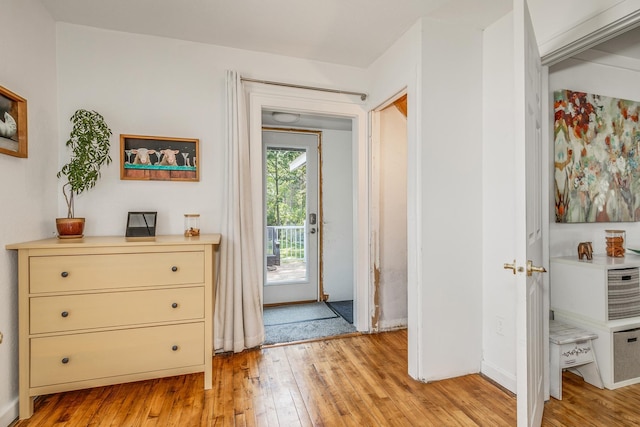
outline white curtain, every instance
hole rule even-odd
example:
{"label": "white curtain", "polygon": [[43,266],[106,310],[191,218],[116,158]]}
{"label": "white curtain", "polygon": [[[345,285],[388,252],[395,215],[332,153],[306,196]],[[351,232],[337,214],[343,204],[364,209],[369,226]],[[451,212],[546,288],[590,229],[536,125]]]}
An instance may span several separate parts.
{"label": "white curtain", "polygon": [[261,241],[262,231],[255,225],[261,223],[257,217],[262,211],[261,194],[254,194],[251,183],[252,174],[262,172],[262,166],[250,164],[250,155],[249,130],[245,94],[240,77],[236,71],[227,71],[226,170],[223,185],[225,196],[223,201],[224,211],[220,257],[219,281],[216,290],[214,321],[214,346],[216,351],[237,352],[260,345],[264,340],[264,329],[262,315],[262,300],[261,293],[263,282]]}

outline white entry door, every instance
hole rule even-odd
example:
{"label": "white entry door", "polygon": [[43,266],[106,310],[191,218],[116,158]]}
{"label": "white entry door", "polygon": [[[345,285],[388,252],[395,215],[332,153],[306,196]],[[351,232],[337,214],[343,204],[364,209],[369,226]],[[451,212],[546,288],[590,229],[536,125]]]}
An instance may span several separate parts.
{"label": "white entry door", "polygon": [[317,301],[319,297],[318,258],[320,237],[318,154],[319,156],[319,134],[315,132],[296,131],[264,130],[262,135],[263,147],[265,237],[264,254],[264,305],[308,301]]}
{"label": "white entry door", "polygon": [[514,0],[515,114],[515,172],[516,192],[512,195],[515,202],[515,261],[517,303],[516,310],[517,364],[517,426],[541,426],[544,407],[544,380],[545,352],[544,311],[542,267],[543,250],[542,205],[542,160],[541,63],[526,0]]}

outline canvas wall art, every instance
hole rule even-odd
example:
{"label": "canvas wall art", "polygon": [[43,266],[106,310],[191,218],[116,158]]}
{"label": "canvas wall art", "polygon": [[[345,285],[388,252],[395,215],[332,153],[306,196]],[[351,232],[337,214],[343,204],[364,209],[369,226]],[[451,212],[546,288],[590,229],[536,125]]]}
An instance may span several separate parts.
{"label": "canvas wall art", "polygon": [[173,181],[199,181],[199,168],[200,164],[198,139],[132,135],[120,135],[121,180],[150,180]]}
{"label": "canvas wall art", "polygon": [[606,222],[627,222],[640,220],[640,127],[638,121],[640,110],[640,102],[568,90],[562,90],[554,92],[554,139],[555,149],[554,166],[556,222],[565,223]]}

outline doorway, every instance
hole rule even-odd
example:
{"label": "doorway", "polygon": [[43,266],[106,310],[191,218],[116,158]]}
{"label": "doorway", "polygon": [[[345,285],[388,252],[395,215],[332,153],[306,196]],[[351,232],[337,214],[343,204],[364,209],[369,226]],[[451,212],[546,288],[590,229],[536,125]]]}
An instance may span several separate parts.
{"label": "doorway", "polygon": [[372,279],[375,289],[374,311],[372,317],[372,329],[377,331],[408,327],[408,272],[407,261],[408,255],[407,186],[408,154],[407,125],[407,94],[403,91],[372,112],[372,163],[371,182],[372,260],[375,272]]}
{"label": "doorway", "polygon": [[[251,142],[251,163],[262,165],[262,133],[265,126],[269,127],[311,129],[322,131],[322,170],[331,162],[331,147],[345,150],[349,155],[339,154],[334,156],[347,167],[335,166],[330,169],[340,173],[329,175],[342,178],[335,180],[335,186],[348,191],[338,192],[340,199],[332,201],[328,195],[334,193],[327,186],[328,178],[324,176],[322,201],[323,211],[322,219],[323,235],[323,289],[325,294],[329,294],[329,300],[337,298],[330,286],[335,282],[327,276],[328,265],[343,265],[344,269],[336,272],[336,276],[349,284],[354,303],[353,308],[353,322],[358,331],[369,331],[369,297],[368,278],[369,268],[368,221],[359,220],[368,216],[368,196],[367,179],[368,169],[367,112],[360,103],[344,95],[315,94],[313,99],[308,98],[309,93],[286,88],[255,85],[250,88],[249,103],[249,138]],[[296,123],[278,123],[272,120],[276,112],[292,113]],[[252,182],[252,187],[258,194],[262,194],[262,175],[259,179]],[[341,218],[332,219],[328,216],[331,211],[341,213]],[[329,253],[340,258],[330,263],[327,257]],[[335,122],[348,127],[338,129],[333,126]],[[331,127],[319,126],[324,123],[332,123]],[[332,210],[331,203],[338,207]]]}
{"label": "doorway", "polygon": [[318,301],[322,295],[322,286],[318,272],[320,263],[319,255],[322,238],[320,198],[319,162],[321,135],[318,131],[264,129],[262,135],[264,184],[263,189],[265,234],[264,241],[264,273],[266,279],[264,283],[264,305]]}
{"label": "doorway", "polygon": [[[353,152],[351,120],[335,117],[301,115],[296,122],[302,128],[278,127],[270,119],[274,116],[268,112],[263,117],[262,143],[264,147],[264,184],[265,216],[264,303],[265,345],[339,336],[356,332],[353,316],[355,292],[354,269],[354,240],[352,236],[355,222],[353,214]],[[281,198],[281,210],[272,201]],[[317,278],[317,288],[308,285]],[[305,286],[310,293],[301,296]],[[314,212],[312,205],[317,199],[317,208]],[[308,204],[303,207],[295,200]],[[318,273],[311,273],[314,266]],[[314,177],[319,181],[312,185]],[[293,116],[300,113],[288,112]],[[317,249],[317,256],[311,253]],[[295,213],[304,210],[305,214]]]}

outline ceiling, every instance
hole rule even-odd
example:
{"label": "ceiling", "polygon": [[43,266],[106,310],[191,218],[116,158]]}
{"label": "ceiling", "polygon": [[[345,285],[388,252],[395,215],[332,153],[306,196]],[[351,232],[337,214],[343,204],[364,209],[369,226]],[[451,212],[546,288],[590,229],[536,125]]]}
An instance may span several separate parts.
{"label": "ceiling", "polygon": [[[126,32],[178,39],[344,65],[364,68],[370,65],[378,58],[421,17],[484,28],[511,10],[511,0],[327,0],[318,3],[307,0],[58,0],[41,0],[56,21]],[[640,30],[632,30],[594,48],[601,51],[640,59]],[[301,116],[300,120],[290,126],[347,130],[351,128],[351,120],[323,117]],[[263,113],[264,125],[288,126],[274,121],[270,110]]]}
{"label": "ceiling", "polygon": [[320,61],[364,68],[370,65],[383,53],[421,17],[436,19],[484,28],[511,9],[511,0],[323,0],[319,2],[310,0],[41,0],[56,21],[126,32],[159,36]]}

